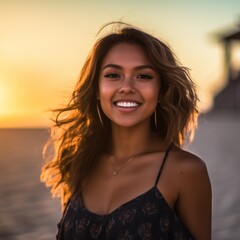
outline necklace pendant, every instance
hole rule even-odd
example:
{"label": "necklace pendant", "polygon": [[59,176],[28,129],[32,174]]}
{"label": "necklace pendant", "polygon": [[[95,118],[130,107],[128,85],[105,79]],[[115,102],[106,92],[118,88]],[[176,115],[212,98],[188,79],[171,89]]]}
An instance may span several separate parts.
{"label": "necklace pendant", "polygon": [[118,173],[118,171],[115,171],[112,173],[115,177]]}

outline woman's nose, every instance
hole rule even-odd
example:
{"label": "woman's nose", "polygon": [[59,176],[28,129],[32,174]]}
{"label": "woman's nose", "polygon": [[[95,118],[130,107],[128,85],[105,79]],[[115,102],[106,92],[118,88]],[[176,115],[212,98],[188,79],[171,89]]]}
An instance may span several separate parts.
{"label": "woman's nose", "polygon": [[126,94],[131,93],[135,93],[136,91],[134,87],[134,85],[131,79],[129,77],[128,79],[124,79],[118,91],[120,93],[124,93]]}

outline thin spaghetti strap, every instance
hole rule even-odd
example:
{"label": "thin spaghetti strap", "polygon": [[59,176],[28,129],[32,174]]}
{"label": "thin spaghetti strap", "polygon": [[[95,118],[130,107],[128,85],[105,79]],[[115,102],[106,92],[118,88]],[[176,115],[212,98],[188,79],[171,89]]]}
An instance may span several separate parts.
{"label": "thin spaghetti strap", "polygon": [[69,209],[70,205],[70,199],[69,199],[65,208],[63,212],[62,217],[60,221],[57,225],[58,229],[58,232],[56,236],[56,240],[60,240],[61,238],[61,236],[63,232],[63,225],[64,221]]}
{"label": "thin spaghetti strap", "polygon": [[173,144],[172,142],[169,147],[167,149],[163,158],[163,160],[158,174],[156,179],[154,187],[155,186],[156,186],[158,182],[162,172],[164,166],[168,155],[170,151]]}

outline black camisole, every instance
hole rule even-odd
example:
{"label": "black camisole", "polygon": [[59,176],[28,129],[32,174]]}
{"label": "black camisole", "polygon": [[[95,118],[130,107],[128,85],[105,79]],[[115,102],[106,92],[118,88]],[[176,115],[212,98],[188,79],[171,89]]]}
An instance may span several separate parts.
{"label": "black camisole", "polygon": [[158,182],[160,177],[169,152],[171,148],[171,145],[165,153],[162,164],[155,182],[154,186],[146,192],[127,202],[122,205],[109,214],[103,215],[96,214],[91,212],[85,208],[81,199],[77,194],[72,196],[60,222],[58,225],[58,229],[57,240],[121,240],[193,240],[194,238],[178,217],[170,207],[157,187]]}

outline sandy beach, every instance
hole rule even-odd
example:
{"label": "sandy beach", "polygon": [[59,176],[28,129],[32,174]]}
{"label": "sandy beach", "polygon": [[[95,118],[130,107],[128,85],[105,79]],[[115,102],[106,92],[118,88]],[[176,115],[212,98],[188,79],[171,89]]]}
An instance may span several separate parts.
{"label": "sandy beach", "polygon": [[[43,161],[41,156],[42,148],[48,137],[48,131],[45,129],[0,129],[0,174],[1,178],[0,185],[0,239],[7,240],[26,240],[30,239],[43,240],[55,239],[57,229],[56,226],[60,218],[61,212],[60,201],[56,199],[52,199],[50,193],[39,180],[40,171]],[[240,178],[239,172],[240,166],[240,145],[239,141],[240,131],[240,117],[231,115],[213,115],[200,118],[199,125],[194,142],[186,148],[200,156],[206,162],[212,184],[213,192],[213,240],[235,240],[240,239],[240,229],[239,225],[240,219],[240,192],[239,188]]]}
{"label": "sandy beach", "polygon": [[42,163],[42,159],[41,155],[42,147],[46,140],[48,135],[47,131],[44,129],[15,129],[7,130],[0,130],[0,172],[1,176],[0,187],[0,214],[1,218],[0,225],[0,239],[16,240],[35,239],[47,240],[54,239],[56,231],[56,224],[60,216],[60,203],[56,200],[52,200],[49,191],[39,181],[39,175]]}

